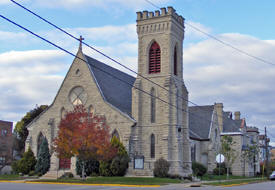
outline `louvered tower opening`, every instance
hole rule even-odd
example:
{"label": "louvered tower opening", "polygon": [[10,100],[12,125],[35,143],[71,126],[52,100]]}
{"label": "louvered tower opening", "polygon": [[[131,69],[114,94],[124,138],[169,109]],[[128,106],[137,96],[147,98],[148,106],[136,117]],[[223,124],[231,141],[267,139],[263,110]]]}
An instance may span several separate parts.
{"label": "louvered tower opening", "polygon": [[160,73],[161,69],[161,56],[160,56],[161,54],[159,45],[155,42],[151,45],[151,46],[149,54],[149,74],[156,73]]}

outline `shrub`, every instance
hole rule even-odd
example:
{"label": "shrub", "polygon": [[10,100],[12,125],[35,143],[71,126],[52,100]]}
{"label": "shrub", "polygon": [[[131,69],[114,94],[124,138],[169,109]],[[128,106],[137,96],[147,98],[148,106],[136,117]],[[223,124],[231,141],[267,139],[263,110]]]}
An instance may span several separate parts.
{"label": "shrub", "polygon": [[29,172],[35,169],[36,160],[33,153],[31,149],[29,148],[27,152],[24,153],[22,159],[16,162],[16,166],[14,166],[18,173],[21,173],[25,175],[30,173]]}
{"label": "shrub", "polygon": [[161,158],[157,160],[154,165],[154,170],[153,170],[155,178],[156,177],[168,177],[168,174],[170,165],[168,161],[163,158]]}
{"label": "shrub", "polygon": [[197,162],[193,162],[192,165],[193,174],[196,176],[200,176],[200,177],[204,175],[207,171],[207,168],[203,165],[202,164]]}
{"label": "shrub", "polygon": [[14,161],[14,163],[13,161],[11,165],[13,173],[18,174],[19,173],[18,162],[20,161]]}
{"label": "shrub", "polygon": [[[225,175],[226,173],[226,168],[222,168],[221,166],[220,171],[220,175]],[[218,167],[214,169],[213,172],[214,175],[219,175],[219,168]]]}
{"label": "shrub", "polygon": [[32,170],[33,171],[30,171],[28,175],[31,176],[37,175],[36,174],[36,172]]}
{"label": "shrub", "polygon": [[117,176],[124,176],[127,170],[128,166],[129,159],[128,155],[123,155],[121,156],[117,156],[113,159],[111,164],[110,167],[112,174],[112,175]]}
{"label": "shrub", "polygon": [[124,176],[126,172],[128,167],[129,157],[125,147],[124,146],[119,140],[116,136],[114,136],[111,141],[112,147],[116,148],[117,150],[117,155],[113,158],[111,162],[110,169],[112,173],[113,176]]}
{"label": "shrub", "polygon": [[[86,176],[90,176],[93,172],[93,175],[98,175],[99,173],[99,162],[95,160],[87,160],[89,161],[84,161],[84,168],[85,174]],[[82,178],[82,170],[83,162],[79,159],[77,159],[76,164],[76,172],[78,176],[79,174]]]}
{"label": "shrub", "polygon": [[182,179],[183,177],[178,174],[169,174],[169,178],[174,179]]}
{"label": "shrub", "polygon": [[110,168],[111,162],[109,161],[100,161],[100,163],[99,172],[101,176],[112,176],[112,172]]}
{"label": "shrub", "polygon": [[50,156],[49,150],[48,143],[46,138],[44,138],[38,152],[37,162],[35,166],[35,172],[38,173],[44,174],[49,170],[50,166],[50,160],[51,154]]}
{"label": "shrub", "polygon": [[68,178],[72,178],[75,176],[70,172],[66,172],[60,177],[58,178],[61,179]]}

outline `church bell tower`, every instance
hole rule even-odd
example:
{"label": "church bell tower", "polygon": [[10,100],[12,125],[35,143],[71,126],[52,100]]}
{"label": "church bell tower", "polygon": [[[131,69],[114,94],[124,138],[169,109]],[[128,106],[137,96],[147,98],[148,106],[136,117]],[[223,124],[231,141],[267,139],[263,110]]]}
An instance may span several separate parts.
{"label": "church bell tower", "polygon": [[183,176],[191,174],[189,138],[188,119],[188,92],[184,84],[183,75],[182,57],[184,33],[184,18],[178,15],[172,7],[168,7],[154,12],[142,11],[144,12],[137,12],[138,55],[138,75],[132,90],[132,117],[137,121],[137,125],[132,129],[132,142],[131,152],[133,163],[133,171],[146,175],[151,175],[152,173],[155,161],[160,158],[164,158],[170,162],[170,166],[169,173],[183,175]]}

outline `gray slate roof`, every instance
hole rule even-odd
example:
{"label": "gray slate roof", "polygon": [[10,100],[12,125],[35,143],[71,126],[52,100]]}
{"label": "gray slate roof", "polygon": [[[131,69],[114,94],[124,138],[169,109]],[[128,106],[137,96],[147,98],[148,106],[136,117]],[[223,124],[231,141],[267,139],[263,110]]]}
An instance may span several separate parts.
{"label": "gray slate roof", "polygon": [[[85,55],[89,65],[90,69],[96,80],[104,98],[107,102],[111,104],[118,109],[126,114],[131,117],[132,92],[132,85],[133,85],[135,81],[135,77],[129,75],[125,73],[107,65],[97,60]],[[127,84],[122,81],[125,81],[129,84]]]}
{"label": "gray slate roof", "polygon": [[208,106],[193,106],[189,107],[189,133],[190,137],[197,138],[198,138],[199,135],[199,139],[203,140],[204,139],[208,139],[211,125],[213,110],[214,112],[214,105],[210,105]]}
{"label": "gray slate roof", "polygon": [[230,112],[224,112],[223,115],[223,132],[240,132],[240,128],[242,121],[243,120],[234,120],[231,118],[230,117]]}

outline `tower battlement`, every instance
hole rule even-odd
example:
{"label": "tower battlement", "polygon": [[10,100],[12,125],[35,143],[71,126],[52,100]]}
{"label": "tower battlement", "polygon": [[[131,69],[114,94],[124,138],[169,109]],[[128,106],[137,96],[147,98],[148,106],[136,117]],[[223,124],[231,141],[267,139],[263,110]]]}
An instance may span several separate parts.
{"label": "tower battlement", "polygon": [[137,12],[137,21],[139,21],[151,19],[158,18],[162,17],[171,16],[182,26],[184,27],[184,18],[176,13],[175,9],[172,7],[170,6],[166,8],[161,8],[161,11],[157,10],[154,12],[150,12],[146,11],[146,10],[141,12]]}

